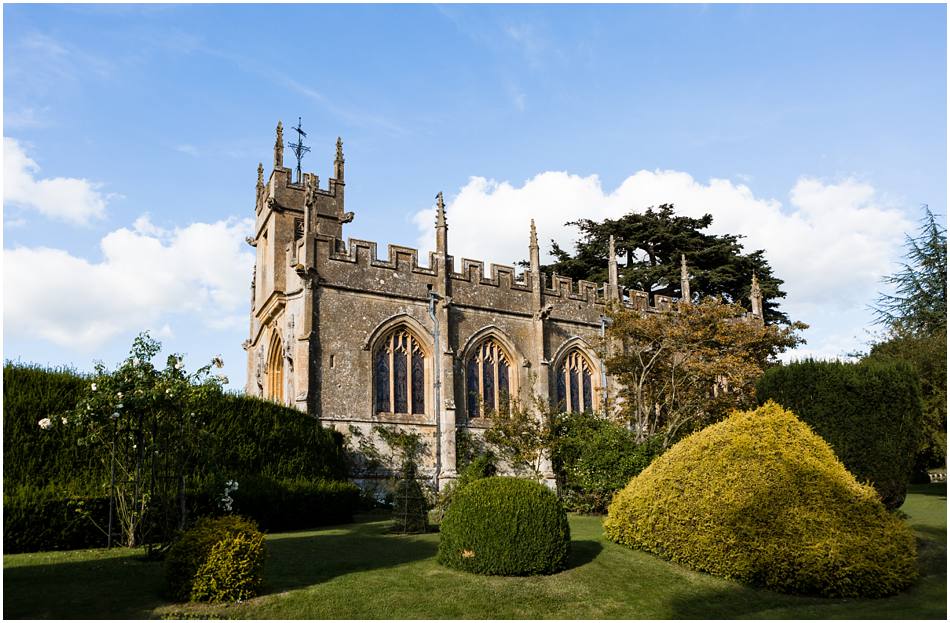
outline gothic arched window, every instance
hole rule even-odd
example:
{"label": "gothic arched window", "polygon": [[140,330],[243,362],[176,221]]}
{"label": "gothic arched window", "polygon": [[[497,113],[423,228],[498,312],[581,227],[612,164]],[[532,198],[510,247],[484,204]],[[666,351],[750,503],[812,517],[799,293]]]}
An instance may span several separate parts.
{"label": "gothic arched window", "polygon": [[265,378],[265,397],[276,402],[282,403],[284,399],[283,348],[282,340],[276,331],[272,336],[269,348],[267,365],[265,369],[266,380]]}
{"label": "gothic arched window", "polygon": [[468,418],[490,415],[496,411],[507,411],[509,405],[511,386],[510,358],[496,341],[490,339],[481,343],[470,356],[466,364],[466,389]]}
{"label": "gothic arched window", "polygon": [[404,414],[423,415],[425,411],[425,356],[419,341],[412,333],[403,328],[399,328],[386,336],[379,345],[374,355],[374,382],[375,412],[382,414]]}
{"label": "gothic arched window", "polygon": [[579,349],[575,348],[568,353],[557,369],[557,401],[560,408],[570,412],[593,411],[593,367],[590,361]]}

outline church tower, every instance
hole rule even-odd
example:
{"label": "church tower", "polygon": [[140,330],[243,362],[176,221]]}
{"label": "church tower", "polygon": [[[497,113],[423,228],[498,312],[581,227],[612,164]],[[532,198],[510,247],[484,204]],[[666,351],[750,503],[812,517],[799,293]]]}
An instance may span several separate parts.
{"label": "church tower", "polygon": [[245,389],[247,394],[272,400],[310,412],[312,398],[307,391],[310,386],[310,362],[314,357],[316,320],[314,316],[313,285],[316,278],[316,240],[321,239],[335,245],[342,236],[342,225],[354,217],[344,212],[344,161],[342,139],[337,139],[333,175],[326,189],[320,188],[320,178],[312,173],[301,173],[295,181],[292,168],[284,166],[284,149],[283,124],[278,122],[274,147],[273,167],[265,182],[263,163],[258,165],[255,206],[255,234],[246,241],[257,250],[251,289],[250,335],[244,344],[248,359],[248,374]]}

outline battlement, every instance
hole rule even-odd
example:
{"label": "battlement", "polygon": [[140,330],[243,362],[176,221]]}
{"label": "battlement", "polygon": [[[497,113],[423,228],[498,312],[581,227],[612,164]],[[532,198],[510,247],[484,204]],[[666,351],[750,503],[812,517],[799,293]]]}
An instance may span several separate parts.
{"label": "battlement", "polygon": [[[332,241],[327,259],[332,262],[351,265],[355,268],[374,268],[433,277],[439,276],[436,252],[429,252],[428,265],[420,265],[419,260],[420,252],[414,248],[393,244],[387,244],[387,257],[380,259],[378,252],[378,242],[349,238],[346,242],[339,240]],[[533,292],[532,272],[528,269],[518,273],[515,266],[489,263],[487,277],[485,270],[486,262],[461,257],[461,271],[455,272],[455,257],[448,255],[445,260],[450,280],[478,287],[508,289],[523,292]],[[556,299],[581,302],[591,306],[606,307],[608,300],[607,293],[610,285],[581,280],[576,282],[571,278],[559,275],[542,273],[541,279],[543,296],[547,300]],[[647,292],[620,287],[619,292],[619,302],[626,308],[651,313],[665,313],[673,310],[676,299],[661,295],[654,295],[654,305],[649,305],[649,296]]]}
{"label": "battlement", "polygon": [[378,244],[372,241],[350,238],[346,244],[341,240],[336,240],[336,248],[331,250],[328,257],[330,261],[349,263],[355,266],[380,268],[432,276],[437,276],[433,254],[430,254],[428,267],[420,265],[418,261],[419,253],[417,249],[393,244],[387,244],[387,259],[383,260],[379,259],[377,252]]}
{"label": "battlement", "polygon": [[[513,266],[461,257],[458,265],[449,251],[447,216],[442,192],[436,196],[435,251],[429,253],[428,265],[420,265],[418,249],[388,243],[386,257],[379,258],[377,242],[351,238],[344,242],[343,225],[353,220],[354,212],[344,212],[344,164],[342,140],[337,139],[333,173],[326,188],[321,188],[319,176],[301,171],[298,154],[297,181],[293,169],[283,166],[283,127],[278,123],[272,172],[265,185],[262,164],[258,168],[257,200],[258,216],[258,237],[263,236],[270,220],[277,222],[271,235],[270,248],[287,250],[290,265],[299,275],[306,268],[346,289],[368,289],[401,296],[416,296],[420,286],[435,287],[458,302],[465,301],[476,306],[483,295],[494,305],[525,313],[538,313],[548,303],[561,304],[583,314],[600,313],[612,300],[625,308],[650,313],[666,313],[674,310],[676,299],[661,295],[652,296],[647,292],[628,289],[619,285],[616,262],[609,266],[609,283],[597,283],[541,272],[537,232],[532,219],[529,240],[530,268],[520,272]],[[753,275],[753,315],[761,317],[761,294]],[[689,276],[685,260],[682,256],[682,292],[689,297]],[[607,257],[616,257],[614,242],[611,236]],[[418,275],[419,280],[407,279],[403,275]],[[256,246],[257,237],[248,241]],[[284,283],[278,274],[277,285]],[[391,280],[386,271],[395,273]],[[499,296],[498,291],[511,293]]]}

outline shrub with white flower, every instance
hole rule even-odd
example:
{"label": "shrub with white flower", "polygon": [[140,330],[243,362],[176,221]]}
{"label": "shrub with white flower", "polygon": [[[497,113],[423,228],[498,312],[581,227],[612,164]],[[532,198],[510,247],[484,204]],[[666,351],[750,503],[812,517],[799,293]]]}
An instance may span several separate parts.
{"label": "shrub with white flower", "polygon": [[219,508],[224,512],[231,513],[234,499],[229,495],[238,489],[238,482],[234,480],[228,480],[225,484],[223,495],[219,497],[218,502]]}
{"label": "shrub with white flower", "polygon": [[[85,432],[81,442],[90,447],[107,466],[116,468],[115,507],[126,546],[134,546],[142,540],[146,513],[153,509],[177,508],[176,504],[164,504],[185,487],[184,477],[203,433],[195,414],[211,393],[221,393],[222,380],[210,373],[217,363],[213,361],[190,374],[185,369],[182,355],[168,355],[164,369],[152,364],[161,349],[161,344],[144,332],[135,339],[129,357],[112,371],[98,363],[89,390],[62,424],[79,427]],[[178,478],[153,479],[152,473],[179,474]],[[147,525],[166,525],[173,522],[151,522]]]}
{"label": "shrub with white flower", "polygon": [[46,417],[38,420],[38,425],[41,429],[46,430],[51,429],[52,425],[50,418]]}

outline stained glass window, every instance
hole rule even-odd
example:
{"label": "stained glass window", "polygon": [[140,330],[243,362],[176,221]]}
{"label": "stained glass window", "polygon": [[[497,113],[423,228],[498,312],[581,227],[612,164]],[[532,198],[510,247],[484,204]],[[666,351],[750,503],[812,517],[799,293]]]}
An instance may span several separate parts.
{"label": "stained glass window", "polygon": [[467,404],[469,417],[478,417],[480,413],[480,407],[479,376],[478,372],[479,368],[477,359],[474,357],[469,360],[467,368]]}
{"label": "stained glass window", "polygon": [[481,343],[474,351],[466,365],[466,385],[468,416],[471,418],[490,415],[497,410],[507,410],[512,389],[512,383],[509,357],[496,341],[490,339]]}
{"label": "stained glass window", "polygon": [[574,412],[582,411],[592,411],[594,402],[593,367],[587,357],[579,349],[573,349],[564,359],[557,371],[556,394],[559,408]]}
{"label": "stained glass window", "polygon": [[426,391],[425,368],[425,356],[417,339],[405,329],[397,329],[384,338],[376,352],[374,368],[375,408],[377,413],[425,415],[425,395]]}
{"label": "stained glass window", "polygon": [[390,411],[390,381],[389,366],[390,354],[388,350],[381,348],[377,353],[376,358],[375,371],[376,375],[375,382],[376,408],[377,412],[386,412]]}
{"label": "stained glass window", "polygon": [[412,353],[412,414],[424,414],[424,374],[423,357],[421,351],[415,348]]}

